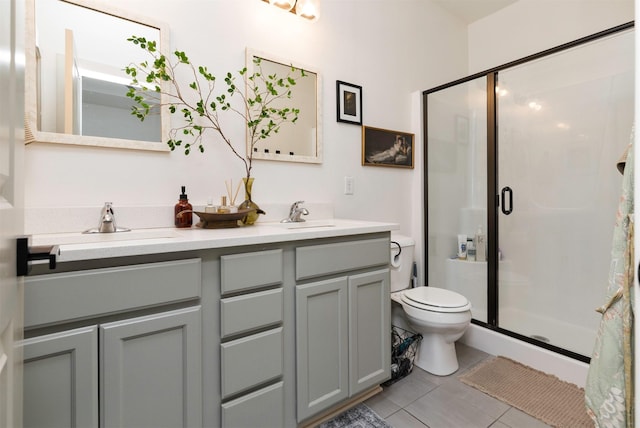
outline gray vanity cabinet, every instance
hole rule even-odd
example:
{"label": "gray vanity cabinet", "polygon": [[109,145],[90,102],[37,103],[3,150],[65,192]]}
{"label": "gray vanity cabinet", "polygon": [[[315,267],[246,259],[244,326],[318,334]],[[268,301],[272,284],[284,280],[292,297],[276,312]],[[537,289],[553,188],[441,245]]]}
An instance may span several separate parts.
{"label": "gray vanity cabinet", "polygon": [[301,421],[349,397],[348,364],[348,294],[346,278],[339,278],[296,287],[296,345],[297,367],[297,418]]}
{"label": "gray vanity cabinet", "polygon": [[351,396],[357,394],[383,382],[390,377],[391,332],[390,309],[390,273],[388,269],[382,269],[371,272],[349,276],[349,387]]}
{"label": "gray vanity cabinet", "polygon": [[172,427],[272,428],[295,427],[354,398],[359,398],[390,376],[389,232],[372,233],[225,247],[179,252],[60,263],[55,274],[36,265],[25,281],[24,399],[25,427]]}
{"label": "gray vanity cabinet", "polygon": [[100,325],[100,401],[101,427],[202,427],[202,390],[200,368],[201,353],[200,306],[188,308]]}
{"label": "gray vanity cabinet", "polygon": [[24,403],[25,427],[162,427],[202,427],[201,307],[199,303],[202,270],[200,258],[126,266],[83,270],[29,277],[25,282],[25,307],[24,374],[25,384]]}
{"label": "gray vanity cabinet", "polygon": [[220,284],[221,293],[220,308],[221,426],[225,428],[271,427],[275,428],[285,426],[284,379],[284,314],[283,296],[284,266],[282,249],[273,249],[220,256],[221,279]]}
{"label": "gray vanity cabinet", "polygon": [[385,237],[296,248],[296,347],[297,369],[297,420],[302,421],[350,397],[354,397],[388,379],[390,375],[390,309],[388,261],[389,257],[389,241]]}
{"label": "gray vanity cabinet", "polygon": [[24,341],[24,394],[25,398],[24,427],[48,427],[52,426],[98,428],[98,330],[96,325],[41,336]]}

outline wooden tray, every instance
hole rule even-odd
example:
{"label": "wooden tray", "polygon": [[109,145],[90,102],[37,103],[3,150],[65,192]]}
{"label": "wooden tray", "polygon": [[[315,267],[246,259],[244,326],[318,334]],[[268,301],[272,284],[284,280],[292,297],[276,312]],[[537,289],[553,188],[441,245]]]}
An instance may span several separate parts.
{"label": "wooden tray", "polygon": [[239,227],[241,225],[241,221],[245,218],[248,213],[256,209],[239,209],[238,212],[232,213],[212,213],[187,210],[181,213],[191,212],[196,214],[201,220],[194,226],[201,228],[210,229]]}

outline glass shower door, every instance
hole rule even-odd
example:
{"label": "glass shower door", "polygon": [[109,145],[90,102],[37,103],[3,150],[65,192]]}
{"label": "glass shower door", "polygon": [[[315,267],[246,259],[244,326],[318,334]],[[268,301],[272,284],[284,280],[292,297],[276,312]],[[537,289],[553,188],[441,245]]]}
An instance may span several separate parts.
{"label": "glass shower door", "polygon": [[449,289],[464,295],[471,301],[473,318],[487,323],[487,259],[477,260],[471,255],[462,259],[457,257],[457,246],[459,234],[471,240],[479,227],[487,234],[487,116],[486,112],[487,98],[487,77],[482,77],[436,91],[428,95],[427,145],[426,150],[427,166],[426,170],[427,248],[427,285]]}
{"label": "glass shower door", "polygon": [[502,258],[498,268],[498,327],[587,356],[591,355],[600,316],[594,309],[603,304],[606,292],[613,228],[622,178],[615,165],[629,143],[634,111],[634,83],[633,30],[612,36],[500,72],[496,91],[498,126],[497,134],[498,196],[498,244]]}

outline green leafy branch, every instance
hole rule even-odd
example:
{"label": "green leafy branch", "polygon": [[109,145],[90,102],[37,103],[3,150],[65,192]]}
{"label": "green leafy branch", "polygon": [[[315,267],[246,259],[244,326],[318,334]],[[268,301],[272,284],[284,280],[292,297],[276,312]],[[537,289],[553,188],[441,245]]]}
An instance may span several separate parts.
{"label": "green leafy branch", "polygon": [[[135,102],[131,113],[142,120],[155,112],[156,106],[168,108],[171,114],[181,115],[184,121],[183,126],[170,129],[167,143],[172,151],[181,146],[187,156],[195,146],[201,152],[205,152],[204,135],[209,131],[216,133],[239,159],[243,162],[247,179],[251,174],[254,147],[260,141],[278,132],[283,124],[297,122],[300,110],[292,107],[277,107],[277,100],[292,98],[292,89],[296,84],[297,80],[306,76],[304,70],[292,66],[287,76],[265,75],[262,70],[260,57],[253,59],[255,73],[249,75],[246,67],[234,74],[228,72],[224,77],[224,89],[216,93],[216,77],[204,66],[195,66],[184,52],[176,50],[170,60],[159,51],[155,41],[135,36],[126,39],[150,54],[151,60],[131,64],[124,69],[131,80],[127,96]],[[229,137],[223,131],[221,118],[226,111],[239,115],[246,124],[249,144],[248,152],[245,156],[234,147]],[[176,71],[180,67],[188,67],[191,75],[190,81],[184,85],[178,81]],[[233,97],[242,99],[240,109],[232,101]],[[242,79],[246,92],[235,82],[238,77]],[[163,95],[167,100],[162,102]]]}

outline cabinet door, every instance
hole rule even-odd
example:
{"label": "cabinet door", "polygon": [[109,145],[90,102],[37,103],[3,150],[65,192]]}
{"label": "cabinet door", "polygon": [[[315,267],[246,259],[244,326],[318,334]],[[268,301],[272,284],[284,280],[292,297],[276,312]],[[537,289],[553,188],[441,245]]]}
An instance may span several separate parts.
{"label": "cabinet door", "polygon": [[100,325],[101,363],[101,377],[100,400],[102,427],[154,427],[196,427],[202,425],[201,351],[201,307],[197,306],[190,308]]}
{"label": "cabinet door", "polygon": [[98,427],[98,335],[96,326],[82,328],[28,339],[23,342],[24,351],[24,427]]}
{"label": "cabinet door", "polygon": [[348,394],[348,313],[347,277],[334,279],[296,286],[296,334],[297,366],[297,392],[298,396],[297,411],[298,422],[346,398]]}
{"label": "cabinet door", "polygon": [[391,351],[390,336],[391,327],[390,316],[390,308],[389,269],[385,269],[349,277],[349,385],[350,395],[354,395],[371,387],[379,384],[390,378],[390,355]]}

